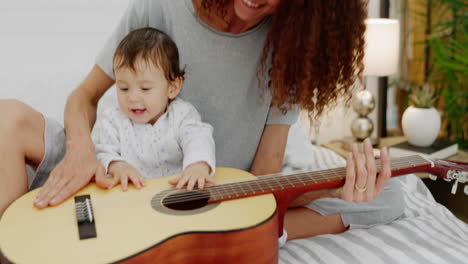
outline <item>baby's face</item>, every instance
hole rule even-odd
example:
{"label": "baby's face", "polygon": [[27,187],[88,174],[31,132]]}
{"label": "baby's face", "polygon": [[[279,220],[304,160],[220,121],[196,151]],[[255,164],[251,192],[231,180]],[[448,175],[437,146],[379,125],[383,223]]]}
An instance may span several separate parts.
{"label": "baby's face", "polygon": [[154,124],[165,111],[168,104],[169,100],[175,98],[180,90],[175,87],[176,82],[171,83],[167,81],[162,71],[157,66],[152,63],[147,63],[139,57],[135,63],[135,73],[130,68],[124,67],[115,70],[117,94],[119,105],[122,111],[133,121],[137,123],[147,123]]}

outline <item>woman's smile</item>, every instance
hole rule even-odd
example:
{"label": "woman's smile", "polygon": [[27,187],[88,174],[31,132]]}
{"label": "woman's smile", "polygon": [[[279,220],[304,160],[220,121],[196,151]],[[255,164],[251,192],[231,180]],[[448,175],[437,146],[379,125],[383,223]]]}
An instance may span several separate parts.
{"label": "woman's smile", "polygon": [[261,7],[262,6],[261,4],[257,4],[252,2],[248,0],[244,0],[240,1],[243,2],[241,3],[245,5],[243,6],[245,6],[252,9],[257,9]]}

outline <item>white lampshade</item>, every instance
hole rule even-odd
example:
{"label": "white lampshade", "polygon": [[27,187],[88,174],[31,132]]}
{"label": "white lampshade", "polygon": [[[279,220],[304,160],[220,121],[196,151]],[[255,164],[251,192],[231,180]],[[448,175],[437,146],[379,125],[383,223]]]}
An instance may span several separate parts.
{"label": "white lampshade", "polygon": [[368,76],[387,76],[397,72],[399,53],[399,24],[398,20],[392,19],[367,19],[366,22],[367,29],[365,33],[365,39],[366,43],[364,59],[364,71],[363,75]]}

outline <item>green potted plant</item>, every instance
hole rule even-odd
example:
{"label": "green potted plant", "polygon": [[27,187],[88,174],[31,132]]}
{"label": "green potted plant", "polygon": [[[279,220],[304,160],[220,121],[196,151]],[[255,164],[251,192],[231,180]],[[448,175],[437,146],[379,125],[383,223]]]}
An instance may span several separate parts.
{"label": "green potted plant", "polygon": [[428,20],[429,25],[426,39],[427,59],[426,57],[428,79],[440,94],[439,109],[443,110],[443,131],[442,136],[450,138],[458,142],[461,148],[468,148],[468,34],[468,2],[463,0],[428,0],[429,5],[428,12],[431,16]]}
{"label": "green potted plant", "polygon": [[[457,142],[460,148],[468,148],[468,20],[468,2],[463,0],[421,0],[409,2],[405,0],[400,2],[405,22],[403,42],[408,44],[402,52],[402,73],[394,83],[399,89],[399,103],[404,107],[408,100],[412,101],[413,106],[421,104],[406,96],[407,91],[411,97],[423,98],[416,93],[411,91],[414,86],[423,83],[429,83],[432,91],[439,96],[430,104],[439,110],[442,116],[442,124],[439,137],[448,138]],[[422,49],[421,53],[412,53],[416,49]]]}
{"label": "green potted plant", "polygon": [[434,88],[433,90],[430,86],[427,82],[425,85],[416,87],[412,89],[409,98],[411,104],[404,112],[402,118],[402,127],[404,135],[407,137],[408,141],[411,145],[423,147],[430,146],[436,139],[439,133],[441,125],[441,117],[438,111],[433,106],[437,99]]}

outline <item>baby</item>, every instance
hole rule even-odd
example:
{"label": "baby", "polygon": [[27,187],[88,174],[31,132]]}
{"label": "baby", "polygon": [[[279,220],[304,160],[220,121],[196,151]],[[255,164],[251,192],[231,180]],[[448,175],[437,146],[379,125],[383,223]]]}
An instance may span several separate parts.
{"label": "baby", "polygon": [[182,87],[185,71],[179,67],[179,56],[176,44],[164,32],[151,28],[143,28],[131,32],[121,41],[114,54],[113,65],[119,107],[107,109],[97,121],[93,131],[93,137],[97,158],[114,179],[112,187],[120,183],[123,190],[127,190],[129,181],[138,189],[144,186],[144,179],[166,176],[181,172],[181,175],[168,181],[179,189],[187,185],[187,189],[192,190],[196,184],[200,190],[207,183],[214,183],[212,177],[215,171],[215,147],[212,135],[213,129],[211,125],[202,122],[199,113],[191,104],[177,97]]}

